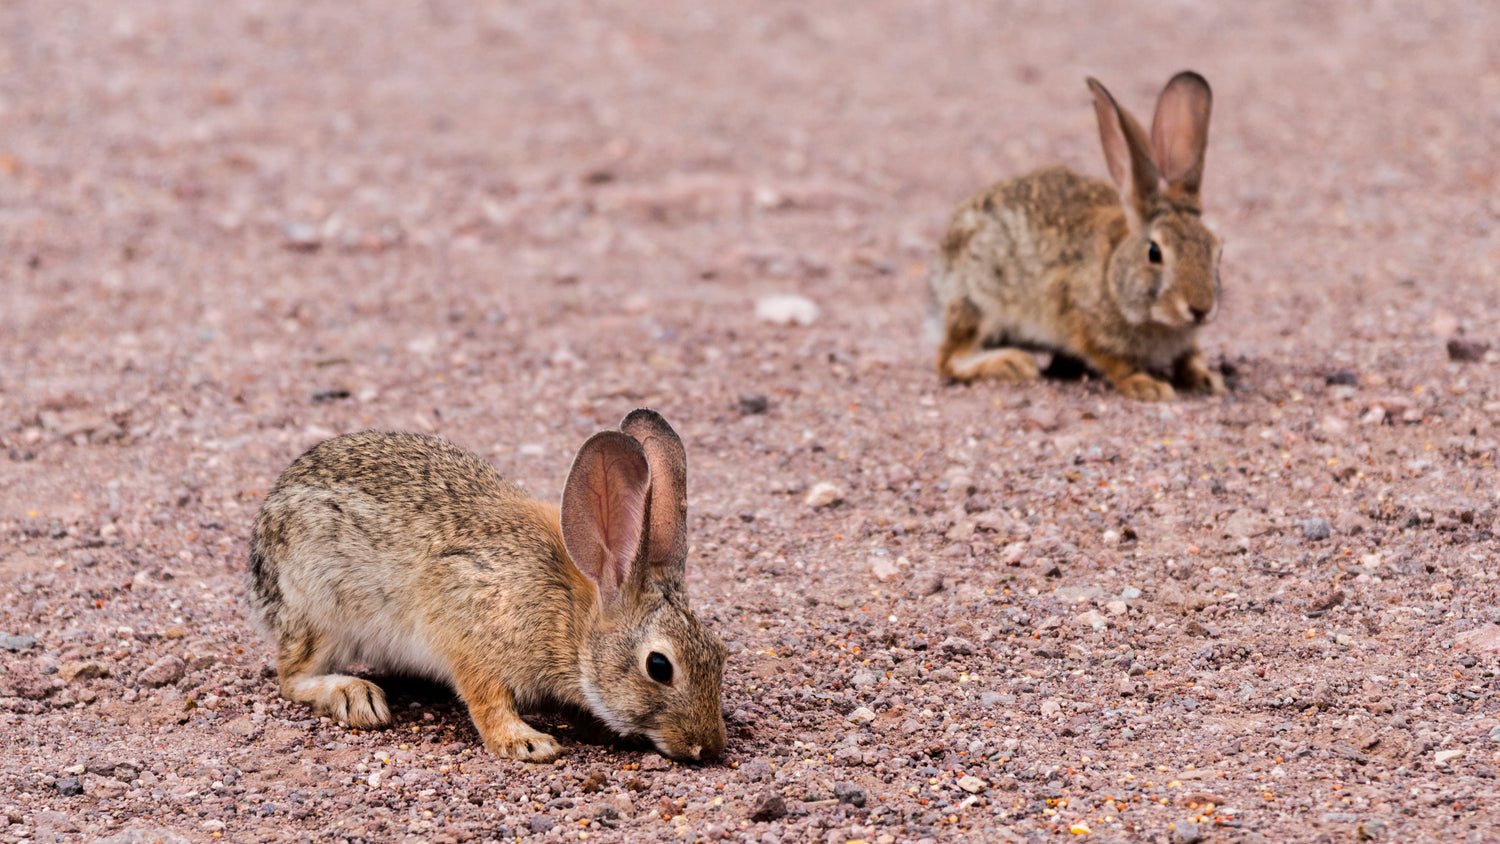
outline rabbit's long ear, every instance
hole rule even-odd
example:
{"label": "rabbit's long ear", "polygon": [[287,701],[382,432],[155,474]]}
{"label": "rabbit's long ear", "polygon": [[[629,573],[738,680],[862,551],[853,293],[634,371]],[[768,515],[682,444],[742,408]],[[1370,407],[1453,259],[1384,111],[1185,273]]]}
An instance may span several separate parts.
{"label": "rabbit's long ear", "polygon": [[575,565],[598,586],[601,605],[611,606],[624,590],[632,570],[639,558],[646,528],[645,517],[650,490],[650,471],[645,454],[637,440],[619,432],[604,431],[594,435],[579,449],[568,476],[561,499],[561,527],[565,546]]}
{"label": "rabbit's long ear", "polygon": [[1160,175],[1151,153],[1150,141],[1144,130],[1131,114],[1119,106],[1100,82],[1090,76],[1087,82],[1093,94],[1101,140],[1111,177],[1119,189],[1124,206],[1132,215],[1132,226],[1136,227],[1150,215],[1151,206],[1158,195]]}
{"label": "rabbit's long ear", "polygon": [[657,581],[680,585],[685,572],[688,543],[687,538],[687,473],[685,448],[680,438],[661,415],[650,409],[638,409],[627,415],[621,423],[621,430],[640,443],[650,467],[650,494],[647,517],[649,528],[647,533],[645,557],[649,565],[649,576]]}
{"label": "rabbit's long ear", "polygon": [[1151,138],[1155,162],[1167,184],[1169,192],[1196,200],[1201,184],[1212,104],[1212,95],[1207,80],[1193,71],[1182,71],[1169,81],[1159,97],[1152,125]]}

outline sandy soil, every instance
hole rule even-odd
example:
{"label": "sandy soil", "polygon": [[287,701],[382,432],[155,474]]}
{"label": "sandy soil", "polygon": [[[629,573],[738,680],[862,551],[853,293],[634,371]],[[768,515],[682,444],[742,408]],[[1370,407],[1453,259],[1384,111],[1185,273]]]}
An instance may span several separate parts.
{"label": "sandy soil", "polygon": [[[863,841],[1494,841],[1500,816],[1500,606],[1497,601],[1500,403],[1500,217],[1500,5],[1468,3],[913,3],[836,0],[820,3],[319,3],[19,0],[0,6],[0,627],[0,841],[592,840]],[[357,734],[280,701],[242,604],[247,534],[260,499],[296,453],[331,434],[373,427],[434,431],[476,450],[541,497],[555,498],[577,445],[642,404],[662,410],[688,443],[694,604],[732,649],[724,689],[731,748],[720,763],[684,767],[638,748],[576,741],[572,726],[540,713],[567,745],[560,763],[533,767],[487,756],[461,706],[442,689],[387,681],[399,718],[394,729]],[[1181,67],[1203,71],[1217,93],[1204,197],[1225,244],[1223,307],[1203,343],[1233,374],[1231,395],[1158,406],[1128,403],[1095,381],[957,387],[938,384],[922,329],[927,269],[952,206],[990,181],[1057,162],[1104,174],[1083,76],[1098,75],[1138,113]],[[798,293],[821,308],[812,324],[775,325],[754,316],[759,299]],[[828,482],[839,502],[814,508],[806,496]]]}

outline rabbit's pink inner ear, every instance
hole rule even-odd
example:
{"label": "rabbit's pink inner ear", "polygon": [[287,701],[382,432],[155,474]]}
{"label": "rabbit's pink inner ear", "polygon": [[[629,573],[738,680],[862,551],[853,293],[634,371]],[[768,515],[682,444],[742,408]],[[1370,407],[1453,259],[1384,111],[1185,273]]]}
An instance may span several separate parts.
{"label": "rabbit's pink inner ear", "polygon": [[640,551],[651,472],[640,445],[632,438],[618,432],[602,432],[590,438],[578,452],[564,488],[560,511],[564,544],[575,565],[598,586],[602,603],[609,604],[619,594]]}
{"label": "rabbit's pink inner ear", "polygon": [[665,419],[654,411],[641,409],[632,412],[621,423],[621,430],[641,443],[650,467],[651,489],[648,514],[647,561],[656,573],[681,574],[685,567],[687,552],[687,504],[686,489],[687,477],[685,449],[681,440]]}
{"label": "rabbit's pink inner ear", "polygon": [[1160,95],[1153,120],[1151,136],[1155,160],[1169,186],[1191,195],[1197,194],[1201,183],[1212,103],[1211,91],[1204,77],[1190,71],[1184,71],[1173,77]]}

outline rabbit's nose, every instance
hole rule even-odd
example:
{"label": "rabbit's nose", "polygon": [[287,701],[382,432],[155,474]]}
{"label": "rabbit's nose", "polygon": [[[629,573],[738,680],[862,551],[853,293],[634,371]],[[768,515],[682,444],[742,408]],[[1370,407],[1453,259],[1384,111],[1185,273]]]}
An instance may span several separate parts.
{"label": "rabbit's nose", "polygon": [[1190,306],[1189,309],[1195,323],[1202,323],[1212,311],[1212,307],[1204,308],[1196,306]]}

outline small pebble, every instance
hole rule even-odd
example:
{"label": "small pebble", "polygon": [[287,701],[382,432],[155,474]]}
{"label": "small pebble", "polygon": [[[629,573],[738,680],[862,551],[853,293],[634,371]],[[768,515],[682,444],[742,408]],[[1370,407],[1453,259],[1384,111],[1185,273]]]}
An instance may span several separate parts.
{"label": "small pebble", "polygon": [[738,409],[741,415],[757,415],[764,414],[768,411],[769,405],[768,399],[765,395],[748,393],[738,396]]}
{"label": "small pebble", "polygon": [[550,832],[554,826],[554,821],[549,817],[545,815],[534,815],[528,821],[528,827],[533,834],[544,834]]}
{"label": "small pebble", "polygon": [[109,669],[100,663],[91,661],[76,661],[67,663],[59,668],[58,675],[64,682],[70,684],[79,681],[109,677],[110,673]]}
{"label": "small pebble", "polygon": [[851,783],[841,782],[834,785],[834,794],[839,803],[850,805],[859,809],[865,805],[867,798],[865,791]]}
{"label": "small pebble", "polygon": [[322,239],[317,226],[305,223],[289,223],[283,229],[284,243],[285,247],[292,250],[309,252],[317,250],[322,244]]}
{"label": "small pebble", "polygon": [[738,769],[741,776],[750,781],[762,781],[772,778],[774,770],[768,761],[760,758],[756,758],[740,764]]}
{"label": "small pebble", "polygon": [[177,682],[185,675],[186,665],[180,658],[173,656],[168,656],[158,660],[138,675],[140,685],[151,688],[160,687]]}
{"label": "small pebble", "polygon": [[841,487],[834,483],[825,481],[816,483],[810,488],[805,497],[805,503],[815,509],[831,506],[844,500],[844,492]]}
{"label": "small pebble", "polygon": [[935,594],[943,590],[943,577],[939,572],[928,571],[917,574],[911,581],[911,594],[917,597],[925,597]]}
{"label": "small pebble", "polygon": [[805,326],[813,324],[820,316],[820,309],[816,303],[806,297],[794,294],[778,294],[761,298],[756,302],[755,311],[757,318],[764,322],[779,325],[796,325]]}
{"label": "small pebble", "polygon": [[971,775],[967,775],[958,779],[956,784],[963,790],[971,794],[977,794],[986,788],[986,783],[980,778]]}
{"label": "small pebble", "polygon": [[37,640],[33,637],[21,635],[0,635],[0,647],[13,652],[29,649],[36,646]]}
{"label": "small pebble", "polygon": [[769,822],[781,819],[787,815],[787,809],[784,798],[779,794],[772,793],[762,797],[750,814],[748,819],[753,822]]}
{"label": "small pebble", "polygon": [[872,561],[870,567],[872,573],[876,580],[882,582],[887,582],[898,575],[899,571],[895,563],[886,557],[875,557]]}
{"label": "small pebble", "polygon": [[602,770],[593,769],[580,784],[580,791],[586,794],[591,794],[600,791],[608,781],[608,777]]}
{"label": "small pebble", "polygon": [[973,643],[966,639],[959,637],[953,637],[949,636],[939,646],[939,650],[945,653],[953,655],[971,655],[975,653],[975,647]]}
{"label": "small pebble", "polygon": [[1305,520],[1302,525],[1303,537],[1309,541],[1322,541],[1328,539],[1332,532],[1332,527],[1328,521],[1319,517],[1312,517]]}
{"label": "small pebble", "polygon": [[1198,824],[1189,822],[1177,822],[1173,827],[1170,837],[1171,844],[1198,844],[1203,838],[1203,831]]}
{"label": "small pebble", "polygon": [[1104,615],[1094,610],[1090,610],[1074,616],[1074,622],[1078,625],[1085,626],[1097,631],[1105,629],[1108,625],[1108,621]]}
{"label": "small pebble", "polygon": [[1490,343],[1467,338],[1456,338],[1448,340],[1446,346],[1449,359],[1458,362],[1477,362],[1482,360],[1490,347]]}
{"label": "small pebble", "polygon": [[84,789],[81,782],[77,777],[71,776],[57,778],[55,786],[59,794],[63,796],[77,796],[83,794]]}

